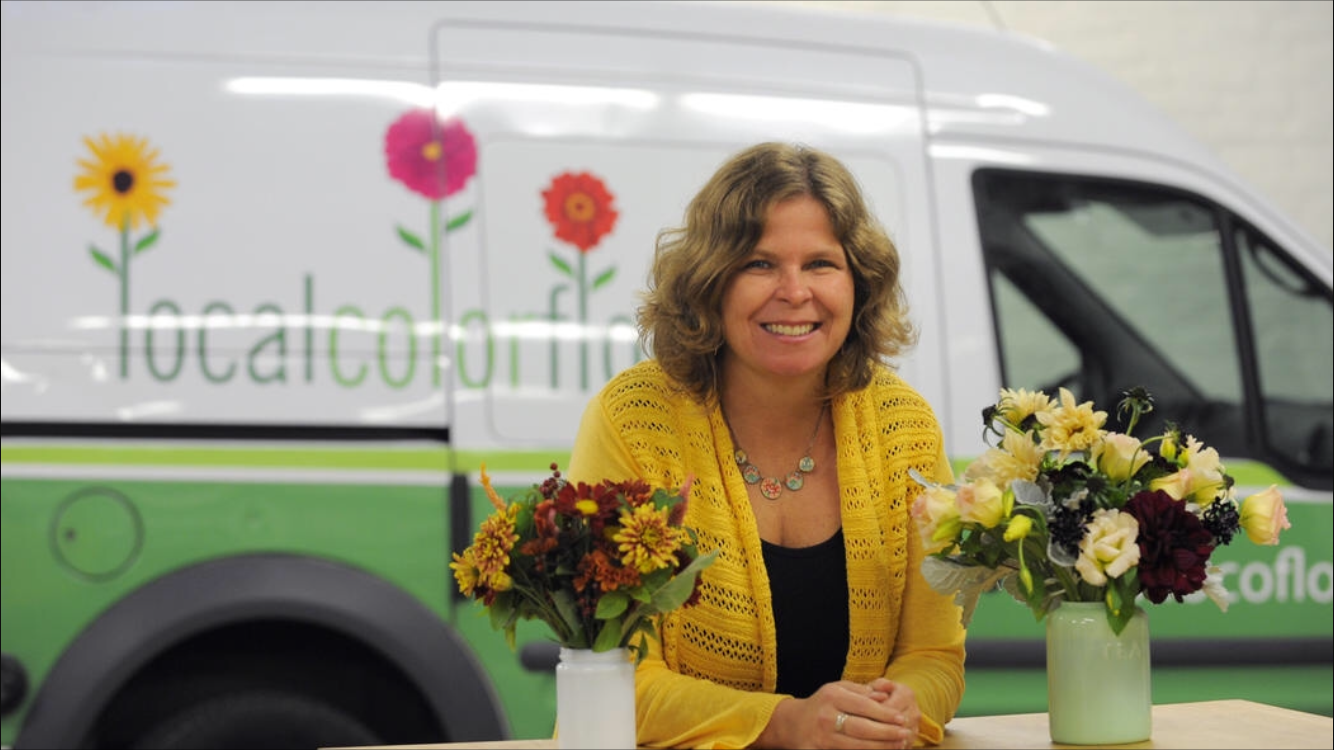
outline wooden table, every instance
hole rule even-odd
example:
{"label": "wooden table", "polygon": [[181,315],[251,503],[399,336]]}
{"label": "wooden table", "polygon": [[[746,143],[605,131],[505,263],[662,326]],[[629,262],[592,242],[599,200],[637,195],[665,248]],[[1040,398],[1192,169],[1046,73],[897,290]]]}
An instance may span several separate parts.
{"label": "wooden table", "polygon": [[[1099,746],[1119,748],[1173,748],[1191,750],[1254,750],[1258,748],[1313,748],[1334,749],[1334,718],[1243,700],[1220,700],[1201,702],[1157,705],[1153,707],[1151,740],[1132,744]],[[984,748],[1001,750],[1039,748],[1076,748],[1089,746],[1058,745],[1050,741],[1046,713],[957,718],[947,725],[945,738],[938,747],[945,750]],[[528,748],[557,748],[555,739],[541,739],[390,746],[395,750],[432,750]]]}

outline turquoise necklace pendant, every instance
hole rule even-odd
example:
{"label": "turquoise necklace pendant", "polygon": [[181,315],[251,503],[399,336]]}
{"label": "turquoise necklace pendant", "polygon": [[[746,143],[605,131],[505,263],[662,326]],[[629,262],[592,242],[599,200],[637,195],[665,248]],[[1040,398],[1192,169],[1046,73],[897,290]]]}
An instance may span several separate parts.
{"label": "turquoise necklace pendant", "polygon": [[747,452],[737,444],[735,434],[731,435],[735,447],[734,460],[740,469],[743,480],[749,485],[759,485],[759,490],[762,496],[771,501],[776,500],[782,495],[784,488],[794,492],[800,490],[804,485],[804,476],[814,471],[816,463],[810,454],[815,443],[827,404],[822,408],[804,455],[799,461],[795,470],[786,475],[785,479],[781,481],[776,477],[765,477],[754,463],[750,461]]}

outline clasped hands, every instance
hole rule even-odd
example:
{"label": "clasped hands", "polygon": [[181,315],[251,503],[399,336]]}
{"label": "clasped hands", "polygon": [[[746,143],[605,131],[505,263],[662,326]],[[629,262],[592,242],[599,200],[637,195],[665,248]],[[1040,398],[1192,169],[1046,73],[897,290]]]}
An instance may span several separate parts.
{"label": "clasped hands", "polygon": [[774,741],[778,746],[812,748],[912,748],[917,735],[921,717],[914,691],[905,685],[881,677],[864,684],[844,680],[824,685],[808,698],[782,701],[776,708],[770,725],[760,739]]}

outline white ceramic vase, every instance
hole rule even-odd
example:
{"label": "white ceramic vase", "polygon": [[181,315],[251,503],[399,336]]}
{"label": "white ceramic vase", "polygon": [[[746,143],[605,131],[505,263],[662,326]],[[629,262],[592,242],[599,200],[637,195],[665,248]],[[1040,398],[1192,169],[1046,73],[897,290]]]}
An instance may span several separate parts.
{"label": "white ceramic vase", "polygon": [[564,749],[601,750],[627,749],[636,747],[635,704],[635,665],[629,649],[622,648],[604,652],[594,652],[590,649],[560,648],[560,662],[556,668],[557,712],[557,746]]}

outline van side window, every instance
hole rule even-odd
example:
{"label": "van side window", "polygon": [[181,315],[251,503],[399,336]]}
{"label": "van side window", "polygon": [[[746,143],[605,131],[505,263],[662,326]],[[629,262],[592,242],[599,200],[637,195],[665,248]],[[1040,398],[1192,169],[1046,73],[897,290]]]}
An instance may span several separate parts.
{"label": "van side window", "polygon": [[1002,274],[991,274],[991,285],[997,310],[1003,310],[1004,325],[1000,327],[1000,349],[1004,371],[1008,376],[1007,383],[1049,383],[1061,381],[1060,373],[1077,372],[1080,364],[1080,352],[1075,346],[1014,283]]}
{"label": "van side window", "polygon": [[1328,473],[1334,469],[1334,433],[1330,418],[1331,383],[1326,376],[1334,365],[1334,317],[1330,312],[1330,301],[1311,280],[1290,264],[1273,246],[1247,227],[1235,231],[1235,241],[1253,333],[1258,382],[1264,403],[1265,431],[1274,450],[1300,464]]}
{"label": "van side window", "polygon": [[1279,249],[1220,207],[1194,195],[1154,185],[1060,175],[982,169],[973,177],[1004,385],[1054,391],[1066,386],[1081,400],[1092,399],[1109,411],[1109,426],[1116,427],[1115,407],[1125,389],[1142,384],[1155,395],[1156,410],[1136,433],[1148,437],[1172,421],[1228,456],[1259,460],[1310,486],[1328,487],[1334,456],[1331,382],[1331,297]]}

